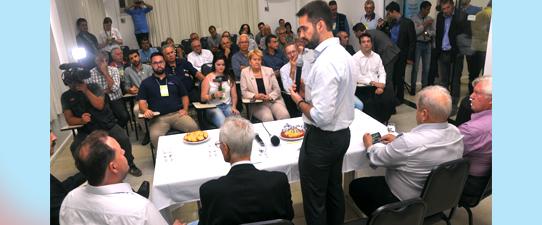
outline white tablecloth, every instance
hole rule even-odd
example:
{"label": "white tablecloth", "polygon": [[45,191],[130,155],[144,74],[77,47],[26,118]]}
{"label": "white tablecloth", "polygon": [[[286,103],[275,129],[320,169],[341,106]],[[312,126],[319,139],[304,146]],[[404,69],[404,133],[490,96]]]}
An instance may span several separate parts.
{"label": "white tablecloth", "polygon": [[[165,136],[159,137],[159,147],[157,151],[157,157],[151,199],[155,206],[164,213],[169,206],[182,203],[191,202],[199,200],[199,187],[207,181],[226,175],[230,169],[229,163],[224,162],[221,152],[214,146],[218,138],[219,129],[207,131],[211,140],[198,144],[188,144],[183,141],[184,134]],[[259,145],[254,140],[251,158],[256,168],[263,170],[284,172],[291,183],[299,181],[298,158],[302,140],[296,141],[287,141],[281,140],[280,145],[275,147],[271,145],[269,136],[260,122],[254,125],[255,132],[258,133],[267,146],[267,157],[261,156],[258,150]],[[369,167],[365,154],[366,152],[362,138],[363,134],[367,132],[371,133],[379,132],[383,135],[387,133],[387,128],[382,124],[356,109],[355,119],[350,126],[351,134],[351,140],[349,148],[345,155],[342,169],[343,173]],[[301,117],[265,123],[265,127],[273,134],[279,136],[283,126],[287,123],[294,125],[299,125],[303,124]],[[169,148],[172,152],[171,156],[172,160],[166,161],[163,152]]]}

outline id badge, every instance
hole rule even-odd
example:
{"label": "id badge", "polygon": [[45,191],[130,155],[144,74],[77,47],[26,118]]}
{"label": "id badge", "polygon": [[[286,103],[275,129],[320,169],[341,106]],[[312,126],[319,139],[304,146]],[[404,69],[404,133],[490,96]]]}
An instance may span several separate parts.
{"label": "id badge", "polygon": [[332,25],[333,29],[331,30],[335,30],[336,28],[336,22],[333,22],[333,27]]}
{"label": "id badge", "polygon": [[166,97],[169,96],[168,88],[167,85],[160,85],[160,92],[162,97]]}

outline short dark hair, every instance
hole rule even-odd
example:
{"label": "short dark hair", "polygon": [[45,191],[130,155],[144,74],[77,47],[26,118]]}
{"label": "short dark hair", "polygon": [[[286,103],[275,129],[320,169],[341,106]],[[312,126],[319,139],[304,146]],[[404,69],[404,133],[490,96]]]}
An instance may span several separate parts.
{"label": "short dark hair", "polygon": [[151,54],[150,59],[152,62],[152,58],[156,56],[161,56],[164,60],[164,55],[160,52],[155,52]]}
{"label": "short dark hair", "polygon": [[391,2],[386,6],[385,10],[392,12],[395,11],[400,13],[401,11],[400,12],[400,7],[398,3],[396,2]]}
{"label": "short dark hair", "polygon": [[361,45],[361,39],[364,37],[369,37],[371,41],[371,44],[373,42],[372,37],[369,33],[365,32],[366,33],[361,34],[359,38],[359,42]]}
{"label": "short dark hair", "polygon": [[[142,44],[143,41],[148,41],[150,40],[146,37],[143,37],[141,40],[140,44]],[[149,41],[149,43],[150,43],[150,42]]]}
{"label": "short dark hair", "polygon": [[76,24],[77,28],[82,22],[87,22],[87,20],[83,18],[78,18],[80,19],[77,19]]}
{"label": "short dark hair", "polygon": [[194,33],[191,33],[190,36],[194,35],[195,33],[196,35],[198,34],[194,32]]}
{"label": "short dark hair", "polygon": [[129,51],[128,56],[128,57],[133,54],[135,53],[136,54],[139,56],[139,54],[138,50],[133,49]]}
{"label": "short dark hair", "polygon": [[308,20],[312,23],[315,28],[317,26],[316,25],[319,21],[323,21],[325,23],[327,31],[331,31],[332,30],[332,26],[333,20],[331,8],[326,4],[322,1],[312,1],[304,6],[303,8],[299,10],[296,16],[299,17],[307,15]]}
{"label": "short dark hair", "polygon": [[357,24],[353,26],[353,30],[356,32],[359,31],[364,32],[366,29],[365,25],[361,23],[357,23]]}
{"label": "short dark hair", "polygon": [[112,19],[109,17],[105,17],[103,21],[103,24],[112,23]]}
{"label": "short dark hair", "polygon": [[211,29],[215,29],[216,31],[216,27],[213,25],[212,25],[208,28],[209,32]]}
{"label": "short dark hair", "polygon": [[427,7],[431,7],[432,5],[429,1],[425,1],[421,3],[420,8],[421,9],[426,9]]}
{"label": "short dark hair", "polygon": [[278,37],[272,34],[268,35],[267,35],[265,39],[266,47],[268,43],[270,43],[272,38],[278,39],[276,38]]}
{"label": "short dark hair", "polygon": [[284,19],[280,18],[282,19],[279,19],[279,24],[280,22],[280,21],[284,21]]}
{"label": "short dark hair", "polygon": [[337,5],[336,1],[333,0],[329,2],[329,6],[336,5]]}
{"label": "short dark hair", "polygon": [[261,22],[259,23],[258,23],[257,27],[258,25],[258,29],[260,25],[266,25],[262,22]]}
{"label": "short dark hair", "polygon": [[453,4],[454,4],[453,0],[441,0],[440,3],[441,6],[448,3]]}
{"label": "short dark hair", "polygon": [[106,144],[108,133],[102,130],[96,130],[86,137],[86,138],[73,153],[73,155],[77,169],[86,177],[90,185],[96,186],[103,182],[108,165],[115,159],[115,151],[110,146]]}

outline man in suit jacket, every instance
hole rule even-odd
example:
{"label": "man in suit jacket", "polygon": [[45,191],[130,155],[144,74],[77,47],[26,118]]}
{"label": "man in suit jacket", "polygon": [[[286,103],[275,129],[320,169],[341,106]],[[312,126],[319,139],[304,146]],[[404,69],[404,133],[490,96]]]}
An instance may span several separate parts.
{"label": "man in suit jacket", "polygon": [[277,172],[261,171],[255,168],[250,161],[252,143],[255,135],[253,125],[247,120],[240,117],[228,117],[220,128],[218,145],[226,162],[230,163],[232,167],[227,175],[207,182],[202,185],[199,192],[202,205],[199,211],[199,224],[239,224],[277,219],[283,219],[292,220],[294,216],[290,188],[287,177],[283,172]]}
{"label": "man in suit jacket", "polygon": [[[467,20],[468,14],[460,10],[456,11],[455,12],[453,0],[440,0],[441,12],[437,15],[436,36],[436,50],[438,60],[439,74],[440,74],[439,81],[441,86],[448,88],[449,84],[450,74],[452,78],[451,94],[452,98],[452,116],[457,112],[457,105],[460,95],[460,80],[463,67],[463,56],[459,54],[458,41],[457,37],[461,34],[470,37],[472,32],[470,24]],[[452,65],[454,66],[452,71]]]}
{"label": "man in suit jacket", "polygon": [[394,85],[397,99],[399,100],[395,105],[399,105],[403,103],[404,95],[404,81],[406,65],[412,65],[415,57],[415,51],[417,42],[414,23],[409,19],[402,16],[400,12],[400,8],[399,4],[395,2],[391,2],[386,8],[386,10],[392,19],[394,19],[395,23],[390,30],[391,39],[400,49],[399,57],[395,65],[393,76]]}

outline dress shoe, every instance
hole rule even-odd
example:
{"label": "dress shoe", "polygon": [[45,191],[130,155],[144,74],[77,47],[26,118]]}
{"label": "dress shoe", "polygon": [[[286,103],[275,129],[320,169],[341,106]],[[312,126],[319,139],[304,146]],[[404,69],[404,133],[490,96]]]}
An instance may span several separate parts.
{"label": "dress shoe", "polygon": [[145,135],[144,139],[143,139],[141,144],[144,146],[148,144],[149,144],[150,140],[150,136],[149,133],[145,133]]}
{"label": "dress shoe", "polygon": [[409,96],[415,96],[416,94],[416,90],[413,88],[412,88],[409,94],[411,95]]}
{"label": "dress shoe", "polygon": [[396,100],[396,106],[399,106],[405,102],[402,100]]}
{"label": "dress shoe", "polygon": [[140,187],[136,193],[137,193],[142,196],[146,198],[150,197],[149,196],[150,190],[150,183],[147,181],[143,181]]}

